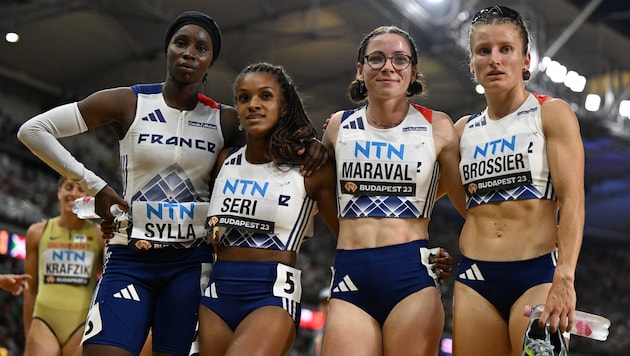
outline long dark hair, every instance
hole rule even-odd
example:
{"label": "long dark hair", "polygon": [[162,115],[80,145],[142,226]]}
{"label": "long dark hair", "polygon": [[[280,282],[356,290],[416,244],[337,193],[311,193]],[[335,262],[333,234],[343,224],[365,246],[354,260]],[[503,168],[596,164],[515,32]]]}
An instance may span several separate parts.
{"label": "long dark hair", "polygon": [[305,110],[300,96],[292,79],[282,66],[262,62],[246,66],[236,78],[233,85],[233,92],[236,92],[236,87],[238,83],[246,74],[259,72],[268,73],[274,76],[281,88],[282,96],[282,100],[287,109],[285,114],[281,117],[278,123],[270,134],[270,138],[266,152],[271,155],[270,159],[277,163],[297,162],[298,159],[296,151],[303,146],[305,140],[316,137],[316,131]]}

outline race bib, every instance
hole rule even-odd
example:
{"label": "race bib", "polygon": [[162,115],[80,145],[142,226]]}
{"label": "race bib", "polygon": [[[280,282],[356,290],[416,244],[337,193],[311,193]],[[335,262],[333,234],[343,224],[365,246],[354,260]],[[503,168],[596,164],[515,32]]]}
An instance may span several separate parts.
{"label": "race bib", "polygon": [[465,189],[468,195],[479,194],[484,194],[491,191],[502,190],[508,190],[520,186],[531,185],[533,181],[529,158],[529,146],[531,142],[527,134],[518,134],[510,137],[475,145],[465,149],[462,153],[460,168],[460,172]]}
{"label": "race bib", "polygon": [[87,285],[89,283],[95,255],[93,251],[86,250],[66,249],[48,249],[43,252],[44,272],[44,283],[49,284]]}
{"label": "race bib", "polygon": [[197,240],[205,240],[207,233],[205,226],[209,203],[201,202],[175,203],[134,201],[132,205],[132,229],[129,243],[134,248],[140,250],[170,246],[188,245]]}
{"label": "race bib", "polygon": [[298,303],[301,301],[302,292],[301,279],[301,270],[279,263],[277,265],[277,274],[273,289],[273,295],[280,298],[286,298]]}

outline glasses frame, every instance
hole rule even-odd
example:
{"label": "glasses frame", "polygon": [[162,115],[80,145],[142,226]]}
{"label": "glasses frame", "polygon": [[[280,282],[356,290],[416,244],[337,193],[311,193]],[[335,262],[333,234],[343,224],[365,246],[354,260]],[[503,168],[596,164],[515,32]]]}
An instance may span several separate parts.
{"label": "glasses frame", "polygon": [[[387,60],[389,60],[395,70],[402,71],[410,67],[413,57],[409,55],[402,53],[398,53],[394,55],[389,57],[384,55],[385,54],[377,53],[372,53],[364,56],[365,63],[371,68],[374,70],[381,70],[387,64]],[[371,65],[368,59],[368,57],[373,56],[377,55],[382,57],[386,59],[380,67],[375,67]],[[394,63],[393,58],[397,57],[399,56],[403,56],[407,58],[408,60],[407,65],[402,68],[398,68],[396,64]]]}
{"label": "glasses frame", "polygon": [[520,15],[517,11],[505,6],[499,5],[495,5],[483,9],[479,11],[474,15],[470,24],[474,24],[489,17],[494,14],[498,17],[511,19],[522,23],[523,21]]}

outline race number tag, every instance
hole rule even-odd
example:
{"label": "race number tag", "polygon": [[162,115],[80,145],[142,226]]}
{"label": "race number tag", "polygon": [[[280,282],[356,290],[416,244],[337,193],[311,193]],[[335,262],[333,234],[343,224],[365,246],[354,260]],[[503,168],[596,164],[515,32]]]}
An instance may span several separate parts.
{"label": "race number tag", "polygon": [[90,278],[95,256],[94,251],[71,249],[49,249],[43,252],[44,268],[44,283],[51,284],[88,285]]}
{"label": "race number tag", "polygon": [[277,265],[277,274],[273,289],[273,295],[280,298],[286,298],[299,303],[301,300],[302,293],[301,278],[301,270],[279,263]]}
{"label": "race number tag", "polygon": [[421,264],[425,266],[426,269],[429,276],[433,278],[436,282],[436,286],[438,285],[437,281],[438,277],[434,270],[434,263],[432,258],[440,255],[440,247],[429,248],[421,247],[420,250]]}
{"label": "race number tag", "polygon": [[194,202],[178,203],[156,202],[134,201],[132,205],[133,217],[133,229],[131,235],[132,240],[143,240],[149,245],[145,246],[136,246],[139,250],[152,248],[148,246],[156,243],[161,245],[183,243],[189,243],[198,239],[206,237],[206,230],[205,223],[209,204],[205,202]]}

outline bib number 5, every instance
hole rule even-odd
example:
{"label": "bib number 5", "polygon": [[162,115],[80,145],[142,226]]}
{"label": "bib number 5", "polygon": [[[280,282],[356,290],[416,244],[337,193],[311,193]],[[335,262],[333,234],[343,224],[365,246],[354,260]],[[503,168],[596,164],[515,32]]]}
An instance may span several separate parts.
{"label": "bib number 5", "polygon": [[286,298],[299,303],[301,299],[302,292],[301,279],[301,270],[282,264],[278,264],[277,269],[276,280],[274,284],[273,291],[274,296],[282,298]]}

